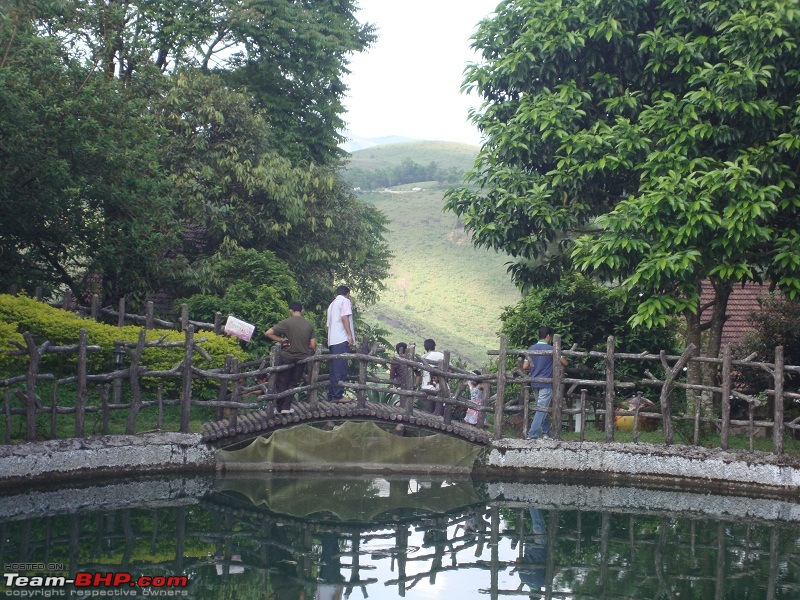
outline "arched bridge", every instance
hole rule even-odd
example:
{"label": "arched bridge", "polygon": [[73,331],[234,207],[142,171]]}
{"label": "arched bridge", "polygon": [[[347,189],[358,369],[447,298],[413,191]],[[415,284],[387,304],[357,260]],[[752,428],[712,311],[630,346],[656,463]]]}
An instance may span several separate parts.
{"label": "arched bridge", "polygon": [[230,446],[300,424],[310,424],[337,421],[370,421],[377,424],[402,425],[423,432],[445,434],[479,445],[488,445],[490,441],[489,432],[461,421],[440,416],[416,409],[409,411],[405,408],[385,403],[370,401],[335,403],[322,400],[314,402],[295,402],[293,406],[294,412],[290,414],[280,414],[270,407],[239,414],[234,418],[204,423],[202,427],[203,441],[219,449]]}

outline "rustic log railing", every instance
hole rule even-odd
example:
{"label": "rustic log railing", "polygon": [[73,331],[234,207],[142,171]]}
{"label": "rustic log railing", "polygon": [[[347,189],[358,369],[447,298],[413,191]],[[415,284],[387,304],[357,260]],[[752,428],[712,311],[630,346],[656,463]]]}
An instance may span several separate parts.
{"label": "rustic log railing", "polygon": [[[679,355],[615,352],[614,338],[609,336],[606,352],[563,349],[558,334],[553,339],[553,401],[546,410],[530,403],[529,384],[535,380],[512,364],[539,352],[507,348],[506,336],[500,336],[499,349],[486,352],[497,359],[497,372],[478,375],[451,364],[448,351],[441,362],[433,365],[416,356],[413,344],[405,356],[387,356],[365,341],[360,350],[340,357],[357,363],[358,374],[341,383],[354,392],[358,408],[363,408],[370,393],[377,394],[381,402],[396,397],[409,416],[416,406],[430,402],[443,407],[442,418],[449,425],[454,411],[472,407],[466,383],[478,379],[486,389],[484,405],[477,408],[484,417],[494,417],[491,425],[495,439],[514,434],[510,427],[525,435],[532,411],[548,411],[554,423],[553,438],[560,439],[563,418],[575,423],[581,442],[585,439],[587,417],[603,420],[606,443],[615,440],[614,416],[633,416],[633,440],[638,442],[640,415],[661,421],[664,445],[674,444],[674,425],[688,421],[693,425],[693,444],[698,445],[701,423],[719,430],[721,449],[729,449],[732,428],[745,428],[752,452],[756,434],[772,429],[772,452],[783,454],[786,430],[798,433],[800,417],[786,422],[783,399],[800,402],[800,394],[784,389],[787,373],[800,373],[800,367],[783,364],[783,347],[775,348],[775,363],[733,359],[727,345],[720,359],[695,356],[693,346]],[[195,336],[195,326],[185,306],[178,326],[185,322],[183,342],[144,342],[147,325],[158,321],[150,314],[137,342],[115,341],[130,363],[107,373],[88,373],[89,356],[102,350],[87,343],[85,331],[74,346],[53,346],[48,340],[38,344],[29,333],[24,334],[25,344],[10,354],[28,356],[27,372],[0,381],[3,398],[4,444],[12,443],[15,417],[24,419],[24,441],[45,437],[56,438],[58,417],[74,414],[74,438],[86,436],[86,415],[100,413],[102,435],[110,432],[109,416],[112,411],[126,411],[125,433],[137,432],[137,417],[144,408],[157,407],[156,430],[164,426],[164,407],[179,406],[179,432],[189,432],[192,414],[199,408],[210,408],[218,420],[225,414],[234,425],[239,411],[265,406],[274,410],[275,400],[302,392],[308,402],[317,403],[320,391],[328,386],[328,375],[322,367],[330,357],[321,348],[302,362],[309,364],[308,375],[300,387],[276,394],[272,375],[285,368],[279,364],[277,345],[269,357],[239,364],[231,355],[220,368],[202,368],[210,358],[203,348],[204,338]],[[719,415],[704,415],[699,402],[675,415],[675,390],[711,393],[721,397]],[[151,370],[141,362],[144,349],[183,348],[183,360],[169,370]],[[735,389],[735,373],[749,368],[769,373],[773,387],[750,395]],[[683,370],[690,361],[714,364],[720,371],[720,384],[712,386],[686,383]],[[43,357],[57,352],[76,355],[76,374],[60,378],[43,370]],[[601,380],[570,377],[558,359],[563,356],[573,363],[592,359],[605,365]],[[623,410],[617,405],[620,392],[630,394],[647,390],[658,395],[658,411],[647,411],[637,404],[635,410]],[[660,378],[647,369],[641,380],[621,380],[615,376],[621,362],[652,363],[664,371]],[[415,376],[425,370],[445,381],[435,396],[416,387]],[[390,382],[384,373],[393,362],[407,366],[404,381]],[[743,400],[748,408],[748,420],[732,418],[730,398]],[[218,389],[213,400],[192,392],[199,380]],[[52,397],[49,407],[38,397],[37,388],[42,381],[52,383]],[[59,404],[60,390],[65,386],[74,386],[74,405]],[[49,433],[37,433],[37,415],[49,415]],[[772,414],[766,415],[761,406],[771,397]],[[165,398],[166,387],[179,391],[176,398]],[[126,401],[122,400],[122,385],[127,384]],[[75,311],[75,302],[64,302]]]}

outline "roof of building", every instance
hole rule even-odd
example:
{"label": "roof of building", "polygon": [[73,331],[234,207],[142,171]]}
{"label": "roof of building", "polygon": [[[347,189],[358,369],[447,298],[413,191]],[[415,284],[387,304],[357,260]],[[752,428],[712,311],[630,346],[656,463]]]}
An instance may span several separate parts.
{"label": "roof of building", "polygon": [[[744,335],[754,330],[754,325],[750,318],[751,313],[758,311],[760,307],[757,299],[769,295],[769,286],[755,283],[749,283],[744,285],[739,284],[735,286],[729,297],[726,313],[727,319],[723,328],[722,339],[722,345],[729,342],[734,344],[740,341]],[[704,281],[701,303],[704,304],[712,300],[712,289],[710,283]]]}

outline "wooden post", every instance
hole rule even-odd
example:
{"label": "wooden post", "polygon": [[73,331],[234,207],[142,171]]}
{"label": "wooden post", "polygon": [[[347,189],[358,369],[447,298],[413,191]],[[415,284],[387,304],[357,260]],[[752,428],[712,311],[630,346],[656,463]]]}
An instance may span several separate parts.
{"label": "wooden post", "polygon": [[[280,344],[274,344],[271,349],[270,356],[270,366],[272,370],[279,365],[280,348]],[[271,370],[267,387],[269,395],[274,395],[276,388],[276,380],[277,374]],[[276,401],[274,398],[269,401],[267,407],[267,414],[269,419],[274,418],[276,407]]]}
{"label": "wooden post", "polygon": [[520,387],[520,404],[522,408],[522,412],[521,437],[524,439],[527,435],[529,428],[529,407],[530,387],[530,383],[522,383]]}
{"label": "wooden post", "polygon": [[42,302],[43,294],[43,290],[41,286],[37,286],[35,289],[35,298],[37,302]]}
{"label": "wooden post", "polygon": [[[413,368],[411,366],[407,366],[405,376],[405,383],[404,388],[410,390],[414,390],[415,386],[415,377]],[[413,413],[413,408],[415,399],[412,395],[403,397],[405,415],[410,417]],[[413,343],[408,346],[406,353],[406,359],[413,360],[415,359],[415,344]]]}
{"label": "wooden post", "polygon": [[180,326],[181,330],[186,330],[189,326],[189,317],[188,304],[184,303],[181,305],[181,309]]}
{"label": "wooden post", "polygon": [[783,400],[784,384],[784,346],[777,346],[775,349],[774,392],[774,413],[773,436],[774,447],[773,452],[777,455],[783,454],[784,450],[784,404]]}
{"label": "wooden post", "polygon": [[730,343],[726,343],[723,349],[723,357],[721,391],[722,396],[721,401],[721,422],[720,445],[721,449],[726,450],[729,448],[730,420],[730,400],[732,388],[732,356]]}
{"label": "wooden post", "polygon": [[319,380],[322,346],[318,343],[314,352],[314,359],[311,365],[310,382],[311,390],[309,391],[308,398],[309,403],[313,406],[318,402],[318,393],[317,384]]}
{"label": "wooden post", "polygon": [[607,337],[607,345],[605,361],[606,378],[605,395],[605,413],[604,417],[605,431],[605,442],[614,442],[614,414],[615,392],[614,382],[615,370],[615,341],[613,336]]}
{"label": "wooden post", "polygon": [[586,401],[587,389],[581,389],[580,404],[580,414],[581,418],[580,429],[580,442],[584,442],[585,440],[586,409]]}
{"label": "wooden post", "polygon": [[562,415],[562,411],[564,399],[564,388],[563,383],[564,367],[561,362],[561,336],[558,334],[553,334],[553,379],[552,386],[553,390],[552,399],[552,437],[557,440],[561,440]]}
{"label": "wooden post", "polygon": [[[235,402],[239,402],[239,395],[240,381],[238,378],[231,381],[231,401]],[[230,428],[235,428],[238,423],[238,409],[234,408],[230,408],[228,420]],[[235,374],[239,374],[239,363],[237,358],[232,356],[230,364],[231,373]]]}
{"label": "wooden post", "polygon": [[123,327],[125,323],[126,302],[124,297],[119,299],[118,310],[118,326]]}
{"label": "wooden post", "polygon": [[216,311],[214,319],[214,333],[218,335],[222,334],[222,312]]}
{"label": "wooden post", "polygon": [[163,397],[163,383],[159,382],[157,389],[157,418],[156,429],[161,430],[163,423],[164,406]]}
{"label": "wooden post", "polygon": [[57,439],[57,425],[58,403],[58,389],[59,387],[58,380],[55,380],[53,384],[53,389],[51,398],[50,439]]}
{"label": "wooden post", "polygon": [[[224,377],[220,382],[217,399],[220,403],[226,400],[228,393],[228,380]],[[227,354],[224,362],[223,373],[227,374],[231,373],[231,364],[233,359],[233,355]],[[216,410],[216,419],[220,420],[224,418],[224,407],[218,406]]]}
{"label": "wooden post", "polygon": [[[366,390],[362,387],[366,385],[367,371],[367,362],[359,357],[359,388],[356,392],[357,408],[364,408],[366,400]],[[369,339],[365,337],[362,347],[366,350],[368,347]]]}
{"label": "wooden post", "polygon": [[[37,395],[36,397],[36,378],[38,374],[41,356],[40,350],[36,345],[30,332],[25,332],[23,336],[26,343],[29,359],[26,382],[26,441],[31,442],[35,441],[36,433],[36,426],[35,422]],[[44,349],[48,344],[46,341],[41,348]]]}
{"label": "wooden post", "polygon": [[97,321],[99,316],[99,294],[92,294],[91,305],[91,314],[90,312],[91,319]]}
{"label": "wooden post", "polygon": [[146,305],[145,328],[148,330],[152,330],[154,327],[154,305],[153,301],[147,301]]}
{"label": "wooden post", "polygon": [[[448,405],[446,401],[450,398],[450,391],[448,378],[445,376],[439,378],[440,382],[438,395],[442,406],[442,412],[443,420],[446,425],[450,424],[452,420],[452,405]],[[438,366],[442,371],[446,373],[449,371],[450,361],[450,353],[448,349],[443,352],[444,357]]]}
{"label": "wooden post", "polygon": [[65,290],[63,298],[62,305],[63,310],[70,310],[72,305],[72,293],[69,288]]}
{"label": "wooden post", "polygon": [[665,351],[660,352],[661,361],[665,374],[665,380],[660,393],[660,403],[662,415],[664,434],[664,441],[665,445],[671,445],[674,440],[674,435],[671,420],[671,408],[670,397],[676,379],[693,354],[695,349],[694,344],[690,344],[672,368],[668,364]]}
{"label": "wooden post", "polygon": [[101,400],[102,430],[102,435],[107,435],[109,430],[109,412],[110,414],[108,395],[108,386],[98,386],[98,390]]}
{"label": "wooden post", "polygon": [[188,325],[185,329],[185,351],[183,368],[181,400],[180,433],[189,433],[189,429],[192,394],[192,364],[194,340],[194,326]]}
{"label": "wooden post", "polygon": [[9,446],[11,442],[11,431],[12,423],[11,419],[10,396],[10,392],[7,390],[4,394],[4,406],[5,426],[5,430],[4,443]]}
{"label": "wooden post", "polygon": [[76,407],[76,437],[80,438],[85,436],[85,408],[88,395],[87,386],[87,331],[80,328],[77,363],[77,384]]}
{"label": "wooden post", "polygon": [[[139,380],[139,368],[145,347],[147,330],[144,328],[140,330],[136,350],[132,355],[128,371],[129,384],[131,392],[131,400],[126,425],[126,434],[131,434],[135,433],[135,423],[136,417],[141,407],[142,401],[141,388]],[[120,387],[122,382],[119,381]]]}
{"label": "wooden post", "polygon": [[495,410],[494,438],[499,440],[502,436],[503,415],[504,407],[504,395],[506,380],[507,338],[505,334],[500,334],[500,345],[498,362],[497,383]]}

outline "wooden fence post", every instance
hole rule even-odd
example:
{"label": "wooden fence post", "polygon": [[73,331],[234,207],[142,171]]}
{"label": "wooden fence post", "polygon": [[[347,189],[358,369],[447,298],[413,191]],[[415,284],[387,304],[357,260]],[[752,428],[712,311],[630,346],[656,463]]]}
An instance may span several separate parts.
{"label": "wooden fence post", "polygon": [[189,429],[192,394],[192,363],[194,340],[194,328],[191,324],[185,327],[185,351],[183,368],[181,400],[180,433],[189,433]]}
{"label": "wooden fence post", "polygon": [[41,286],[37,286],[35,289],[35,298],[37,302],[42,302],[43,294],[43,290]]}
{"label": "wooden fence post", "polygon": [[87,331],[82,328],[79,333],[78,357],[77,366],[77,384],[76,407],[76,437],[84,437],[85,433],[85,408],[88,395],[87,388]]}
{"label": "wooden fence post", "polygon": [[[361,409],[365,408],[366,398],[366,391],[362,386],[366,386],[367,370],[367,362],[359,357],[359,374],[358,376],[359,388],[356,392],[356,404],[357,408]],[[365,337],[362,347],[364,350],[368,352],[367,348],[369,343],[368,337]]]}
{"label": "wooden fence post", "polygon": [[[447,404],[447,401],[450,397],[449,379],[445,376],[440,382],[438,395],[442,406],[442,412],[443,420],[446,425],[450,425],[452,418],[452,404]],[[446,374],[449,371],[450,361],[450,351],[446,349],[443,353],[444,357],[439,366]]]}
{"label": "wooden fence post", "polygon": [[[222,378],[220,382],[217,398],[219,402],[225,402],[228,394],[228,379]],[[231,364],[233,359],[233,355],[227,354],[224,362],[223,373],[227,374],[231,373]],[[216,410],[216,419],[221,421],[224,417],[224,407],[218,406]]]}
{"label": "wooden fence post", "polygon": [[12,423],[11,419],[10,396],[10,392],[6,391],[4,394],[4,406],[5,426],[5,430],[4,443],[8,446],[11,442],[11,431]]}
{"label": "wooden fence post", "polygon": [[495,409],[494,438],[499,440],[502,436],[502,431],[504,404],[504,395],[506,380],[507,338],[505,334],[500,334],[500,343],[498,363],[497,382]]}
{"label": "wooden fence post", "polygon": [[665,372],[665,380],[660,393],[660,401],[662,416],[664,435],[664,441],[665,445],[671,445],[674,440],[674,434],[671,421],[671,408],[670,397],[676,378],[681,374],[682,370],[693,354],[695,349],[694,344],[690,344],[672,368],[668,364],[665,351],[660,352],[662,366]]}
{"label": "wooden fence post", "polygon": [[[238,378],[231,381],[231,402],[239,402],[239,393],[240,381]],[[229,412],[228,422],[229,420],[229,427],[234,428],[238,425],[238,408],[232,407]],[[235,357],[231,357],[230,369],[232,374],[238,374],[240,370],[238,358]]]}
{"label": "wooden fence post", "polygon": [[154,302],[149,300],[146,304],[145,329],[150,330],[154,329]]}
{"label": "wooden fence post", "polygon": [[181,306],[180,328],[185,331],[189,326],[189,317],[188,304],[184,303]]}
{"label": "wooden fence post", "polygon": [[[135,421],[142,404],[141,390],[138,367],[141,362],[145,347],[147,330],[144,328],[140,330],[136,350],[132,355],[128,371],[129,375],[129,384],[131,392],[131,400],[126,425],[126,434],[133,434],[135,431]],[[119,384],[121,388],[121,380],[120,379]]]}
{"label": "wooden fence post", "polygon": [[37,347],[30,332],[25,332],[23,336],[26,343],[29,359],[26,382],[26,437],[27,441],[31,442],[35,441],[36,434],[35,421],[37,397],[36,392],[36,380],[39,368],[41,356],[41,351],[43,351],[50,342],[45,342],[40,350]]}
{"label": "wooden fence post", "polygon": [[216,311],[214,319],[214,328],[213,330],[215,334],[220,335],[222,332],[222,312]]}
{"label": "wooden fence post", "polygon": [[126,302],[124,297],[119,299],[118,308],[118,326],[123,327],[125,323]]}
{"label": "wooden fence post", "polygon": [[726,451],[729,447],[730,421],[730,400],[732,388],[732,356],[730,343],[726,343],[723,350],[723,357],[721,390],[721,421],[720,448]]}
{"label": "wooden fence post", "polygon": [[552,358],[553,362],[552,401],[552,429],[551,433],[553,438],[557,440],[561,440],[562,414],[562,407],[564,400],[564,392],[563,383],[564,367],[561,363],[561,336],[558,334],[553,334],[553,353]]}
{"label": "wooden fence post", "polygon": [[312,388],[309,392],[308,396],[308,400],[311,405],[315,405],[318,401],[318,393],[317,384],[319,380],[322,346],[318,343],[314,351],[314,359],[311,365],[310,374],[310,379],[309,383]]}
{"label": "wooden fence post", "polygon": [[96,294],[92,294],[91,305],[90,313],[91,319],[97,321],[99,316],[99,295],[95,293]]}
{"label": "wooden fence post", "polygon": [[774,414],[773,437],[774,446],[773,450],[774,454],[779,455],[784,453],[784,406],[783,397],[785,376],[784,371],[784,346],[776,346],[775,351],[774,392]]}
{"label": "wooden fence post", "polygon": [[72,305],[72,291],[68,288],[64,293],[62,304],[63,310],[70,310]]}
{"label": "wooden fence post", "polygon": [[[406,365],[405,380],[403,388],[409,390],[414,390],[415,386],[415,376],[413,367]],[[404,404],[405,416],[410,417],[413,413],[415,399],[413,396],[405,396],[401,399]],[[415,344],[411,343],[407,349],[405,357],[410,360],[414,360],[415,356]]]}
{"label": "wooden fence post", "polygon": [[605,413],[604,417],[605,433],[605,442],[614,442],[614,413],[615,391],[614,381],[615,373],[615,359],[614,355],[615,349],[615,341],[613,336],[607,337],[607,344],[605,360],[606,379],[605,394]]}

